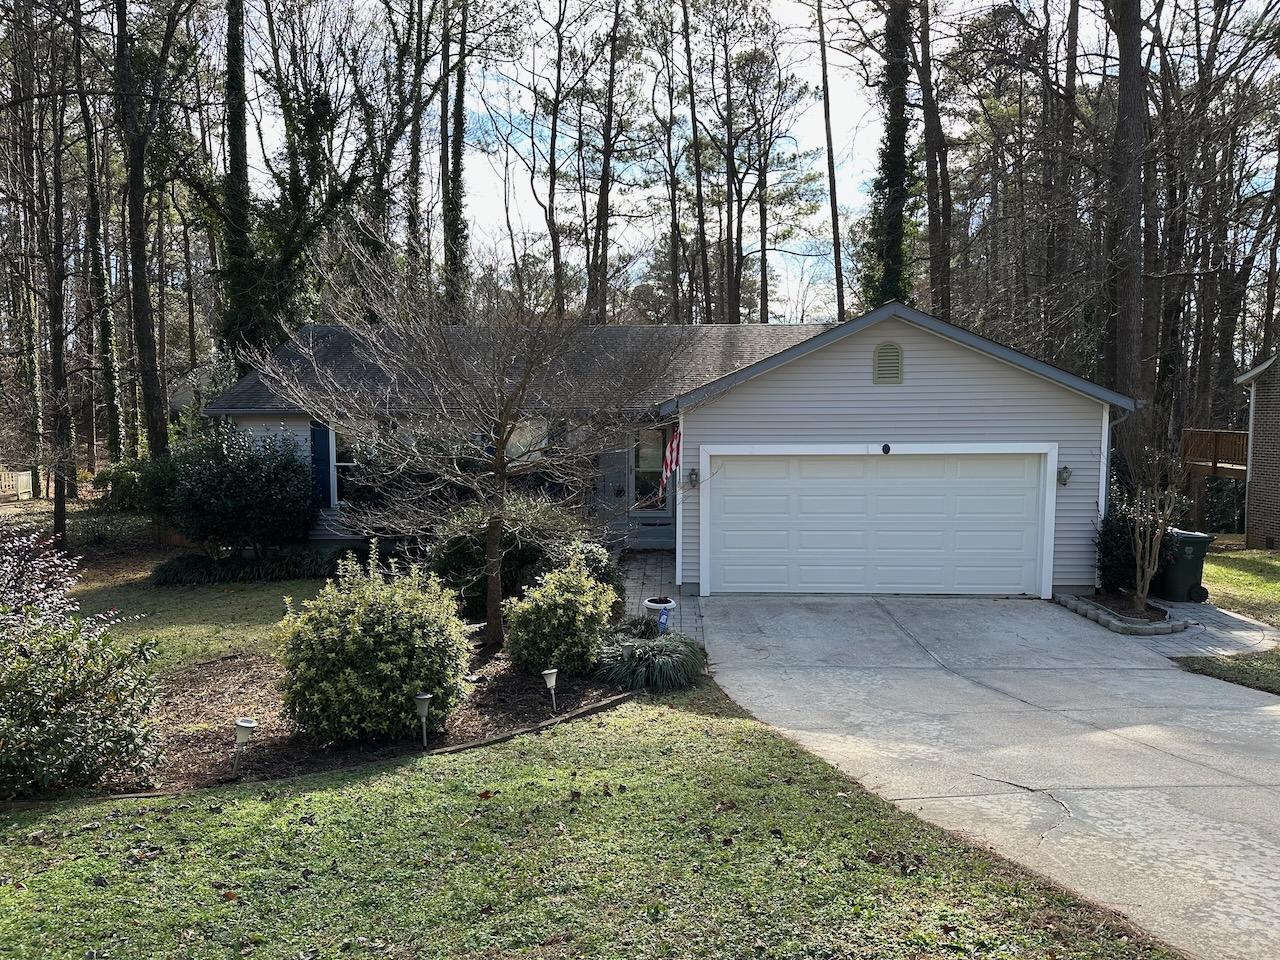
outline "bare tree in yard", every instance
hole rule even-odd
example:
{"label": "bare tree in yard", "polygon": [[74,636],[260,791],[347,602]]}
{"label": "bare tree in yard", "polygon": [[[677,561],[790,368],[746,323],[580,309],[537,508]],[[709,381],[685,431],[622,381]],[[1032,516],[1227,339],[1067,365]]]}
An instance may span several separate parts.
{"label": "bare tree in yard", "polygon": [[1184,507],[1182,462],[1179,449],[1169,441],[1165,426],[1166,415],[1152,405],[1138,409],[1117,433],[1117,449],[1120,456],[1117,473],[1121,498],[1115,506],[1129,522],[1135,561],[1134,607],[1139,611],[1145,610],[1151,583],[1159,567],[1162,543],[1173,519]]}
{"label": "bare tree in yard", "polygon": [[345,241],[343,253],[352,273],[326,291],[326,325],[304,328],[288,348],[253,360],[271,390],[333,428],[358,451],[363,479],[380,490],[380,503],[344,512],[344,522],[362,531],[422,539],[466,505],[485,510],[487,642],[502,644],[502,549],[513,494],[536,488],[566,503],[580,502],[593,483],[600,455],[630,447],[638,421],[645,418],[656,377],[677,349],[678,328],[599,326],[583,312],[561,310],[555,278],[531,278],[527,266],[490,265],[478,273],[465,324],[454,323],[452,313],[439,310],[408,281],[409,274],[371,255],[359,241]]}

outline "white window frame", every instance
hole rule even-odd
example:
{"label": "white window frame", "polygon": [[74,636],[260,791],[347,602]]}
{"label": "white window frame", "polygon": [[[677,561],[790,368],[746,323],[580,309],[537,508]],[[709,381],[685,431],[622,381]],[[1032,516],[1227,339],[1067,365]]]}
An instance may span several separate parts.
{"label": "white window frame", "polygon": [[1037,455],[1042,457],[1042,513],[1040,526],[1039,563],[1040,597],[1044,599],[1052,599],[1055,533],[1058,444],[1018,442],[996,443],[897,443],[890,439],[872,443],[814,444],[702,444],[699,455],[699,534],[698,555],[700,596],[711,596],[710,559],[712,459],[716,457],[750,456],[883,456],[882,447],[887,442],[891,451],[890,455],[995,455],[1006,454]]}

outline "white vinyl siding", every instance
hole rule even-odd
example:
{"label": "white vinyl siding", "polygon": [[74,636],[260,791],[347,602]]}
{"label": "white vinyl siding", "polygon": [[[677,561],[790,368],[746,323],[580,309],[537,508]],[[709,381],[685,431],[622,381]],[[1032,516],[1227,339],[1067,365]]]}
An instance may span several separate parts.
{"label": "white vinyl siding", "polygon": [[238,416],[232,418],[237,427],[255,436],[273,436],[279,438],[292,438],[297,445],[299,457],[309,464],[311,460],[311,422],[309,418],[298,416]]}
{"label": "white vinyl siding", "polygon": [[[701,444],[728,444],[987,443],[1017,442],[1058,444],[1057,465],[1072,468],[1070,482],[1056,491],[1053,583],[1081,586],[1095,583],[1094,545],[1102,462],[1102,403],[900,320],[891,318],[737,386],[717,398],[683,413],[683,473],[698,466]],[[681,482],[681,578],[688,585],[699,581],[699,492]],[[900,345],[908,374],[898,386],[886,387],[872,383],[874,347],[887,341]]]}

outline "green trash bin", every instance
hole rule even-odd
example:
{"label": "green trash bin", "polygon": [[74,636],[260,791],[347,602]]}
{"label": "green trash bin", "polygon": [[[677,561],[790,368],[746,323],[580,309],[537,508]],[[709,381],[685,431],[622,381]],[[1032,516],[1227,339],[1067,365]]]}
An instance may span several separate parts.
{"label": "green trash bin", "polygon": [[1164,537],[1171,547],[1172,559],[1160,572],[1152,586],[1153,593],[1162,599],[1178,602],[1204,602],[1208,597],[1208,592],[1202,583],[1204,559],[1210,544],[1216,539],[1207,534],[1170,528]]}

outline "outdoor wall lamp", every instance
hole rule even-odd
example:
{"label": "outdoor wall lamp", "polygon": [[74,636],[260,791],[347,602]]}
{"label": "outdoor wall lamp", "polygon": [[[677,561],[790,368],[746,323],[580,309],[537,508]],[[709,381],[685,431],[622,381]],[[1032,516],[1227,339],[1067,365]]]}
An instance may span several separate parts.
{"label": "outdoor wall lamp", "polygon": [[695,468],[691,468],[688,472],[688,481],[691,488],[697,488],[699,481],[699,471]]}
{"label": "outdoor wall lamp", "polygon": [[1068,484],[1073,472],[1070,466],[1065,465],[1058,468],[1057,473],[1057,484],[1064,487]]}

